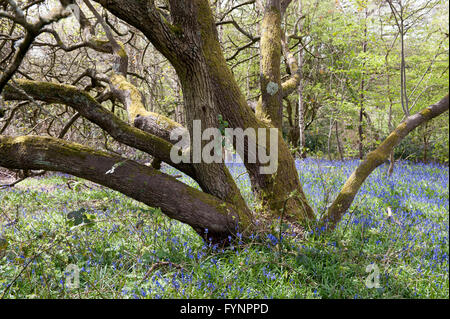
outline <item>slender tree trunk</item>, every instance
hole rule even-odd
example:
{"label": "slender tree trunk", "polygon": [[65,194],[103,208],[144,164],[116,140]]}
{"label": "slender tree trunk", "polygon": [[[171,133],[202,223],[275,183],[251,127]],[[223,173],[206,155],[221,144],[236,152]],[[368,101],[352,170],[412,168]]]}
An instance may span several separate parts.
{"label": "slender tree trunk", "polygon": [[[388,118],[388,126],[389,132],[393,132],[393,123],[392,125],[393,119],[393,113],[392,115],[393,109],[393,101],[390,92],[390,77],[388,65],[388,55],[386,55],[387,80],[388,92],[389,105]],[[393,174],[395,165],[395,159],[394,150],[392,150],[389,156],[389,163],[388,174],[389,178]]]}
{"label": "slender tree trunk", "polygon": [[[301,158],[306,158],[305,145],[305,128],[304,113],[305,115],[304,106],[304,101],[303,92],[304,88],[303,77],[304,51],[302,45],[300,44],[301,47],[298,54],[298,60],[299,76],[300,78],[298,88],[298,122],[299,134],[300,150],[300,154]],[[298,0],[298,15],[299,20],[302,14],[303,8],[302,4],[302,0]],[[298,28],[301,37],[303,34],[303,23],[300,21],[298,23]]]}
{"label": "slender tree trunk", "polygon": [[[391,83],[389,65],[389,57],[390,51],[389,49],[387,53],[385,56],[385,70],[387,82],[387,95],[389,103],[388,116],[388,128],[389,132],[392,132],[394,128],[393,127],[393,108],[394,102],[391,95]],[[393,174],[395,165],[395,159],[394,150],[392,150],[389,156],[389,163],[388,174],[389,178]]]}
{"label": "slender tree trunk", "polygon": [[294,148],[299,146],[299,140],[298,119],[298,109],[292,107],[292,104],[289,98],[284,98],[284,101],[286,101],[286,111],[288,115],[289,132],[288,137],[288,141]]}
{"label": "slender tree trunk", "polygon": [[338,150],[341,162],[344,158],[344,154],[340,138],[339,134],[339,130],[338,121],[336,121],[335,128],[336,137]]}
{"label": "slender tree trunk", "polygon": [[[362,160],[364,156],[363,144],[364,142],[364,131],[363,127],[365,107],[364,105],[365,99],[365,75],[364,71],[365,67],[365,62],[363,63],[362,74],[360,92],[360,104],[359,125],[358,129],[359,139],[359,158]],[[364,37],[362,46],[362,50],[364,54],[367,52],[367,24],[368,12],[366,6],[365,10],[364,31]]]}
{"label": "slender tree trunk", "polygon": [[262,31],[260,44],[261,48],[261,58],[260,62],[261,70],[260,84],[261,86],[262,102],[258,106],[256,110],[257,116],[261,119],[267,119],[275,128],[282,128],[282,98],[281,73],[281,58],[282,54],[281,39],[281,22],[282,18],[281,13],[281,4],[280,0],[265,0],[265,10],[262,25]]}
{"label": "slender tree trunk", "polygon": [[[223,27],[224,26],[220,25],[216,28],[218,28],[218,34],[219,42],[221,42],[222,44],[223,32]],[[221,11],[221,6],[222,2],[221,0],[217,0],[216,3],[216,8],[215,6],[216,13],[216,17]]]}
{"label": "slender tree trunk", "polygon": [[428,141],[426,137],[424,137],[424,148],[423,161],[426,165],[428,162]]}
{"label": "slender tree trunk", "polygon": [[177,96],[175,103],[176,103],[176,121],[179,123],[183,126],[185,126],[184,111],[183,104],[184,106],[181,96],[182,92],[180,87],[178,79],[176,79],[175,82],[175,89]]}
{"label": "slender tree trunk", "polygon": [[[364,93],[361,93],[361,101],[359,119],[358,133],[359,139],[358,147],[359,153],[359,158],[362,160],[364,156],[363,144],[364,142],[364,132],[363,125],[364,115],[363,117],[364,111]],[[364,80],[362,80],[361,85],[361,90],[364,90]]]}
{"label": "slender tree trunk", "polygon": [[404,22],[402,16],[401,18],[401,26],[400,30],[401,42],[401,96],[402,106],[405,116],[409,116],[409,101],[407,93],[406,78],[406,69],[405,48],[405,41]]}
{"label": "slender tree trunk", "polygon": [[424,125],[423,140],[423,145],[424,149],[423,154],[423,161],[426,165],[428,163],[429,141],[430,135],[429,137],[428,127],[428,123]]}
{"label": "slender tree trunk", "polygon": [[388,176],[391,177],[394,172],[395,162],[395,156],[394,151],[391,151],[390,155],[389,156],[389,161]]}
{"label": "slender tree trunk", "polygon": [[330,126],[328,136],[327,151],[329,160],[332,161],[331,150],[331,142],[333,130],[334,126],[336,122],[335,120],[331,118],[330,121]]}

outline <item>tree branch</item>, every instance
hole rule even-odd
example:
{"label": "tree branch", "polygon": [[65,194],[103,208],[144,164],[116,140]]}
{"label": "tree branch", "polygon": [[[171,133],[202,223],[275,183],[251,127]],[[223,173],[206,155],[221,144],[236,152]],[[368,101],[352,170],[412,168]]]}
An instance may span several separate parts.
{"label": "tree branch", "polygon": [[[67,105],[78,111],[81,115],[97,125],[109,133],[113,138],[122,143],[140,150],[158,158],[194,178],[196,177],[193,169],[190,165],[182,163],[178,164],[171,163],[170,152],[173,145],[158,137],[131,126],[104,108],[92,97],[87,93],[73,86],[64,85],[52,83],[23,80],[17,80],[16,83],[26,94],[35,99],[49,103],[57,103]],[[5,89],[4,94],[5,100],[27,100],[30,98],[9,85]]]}
{"label": "tree branch", "polygon": [[92,181],[120,192],[134,199],[153,207],[159,208],[169,217],[190,225],[201,235],[205,235],[205,229],[208,229],[208,238],[223,239],[236,230],[239,215],[235,207],[212,196],[192,188],[170,176],[130,160],[91,149],[81,145],[54,138],[34,137],[19,137],[15,138],[0,136],[0,166],[12,169],[22,169],[55,171],[62,172]]}
{"label": "tree branch", "polygon": [[11,16],[0,10],[0,16],[6,17],[23,26],[25,30],[25,36],[21,41],[11,63],[4,72],[0,72],[0,95],[6,85],[6,84],[13,76],[20,66],[35,39],[42,31],[44,27],[63,18],[68,17],[71,13],[63,6],[55,10],[45,17],[40,16],[37,22],[31,25],[26,19],[23,12],[14,0],[8,0],[15,12],[15,16]]}
{"label": "tree branch", "polygon": [[327,229],[334,229],[337,224],[342,218],[351,205],[360,188],[366,179],[376,168],[384,163],[392,151],[408,134],[419,126],[444,113],[449,110],[449,97],[448,95],[439,102],[426,108],[420,112],[409,117],[397,127],[379,147],[367,155],[365,159],[353,173],[346,182],[341,191],[322,219],[321,221]]}

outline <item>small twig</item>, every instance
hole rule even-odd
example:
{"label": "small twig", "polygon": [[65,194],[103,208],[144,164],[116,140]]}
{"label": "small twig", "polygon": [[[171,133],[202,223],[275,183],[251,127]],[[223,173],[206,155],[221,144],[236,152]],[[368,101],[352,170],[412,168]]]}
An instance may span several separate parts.
{"label": "small twig", "polygon": [[10,188],[14,187],[18,184],[29,178],[32,178],[44,175],[46,172],[44,171],[39,172],[22,178],[18,179],[12,183],[10,184],[0,185],[0,189],[3,188]]}
{"label": "small twig", "polygon": [[284,216],[287,204],[287,203],[292,197],[293,196],[289,196],[285,201],[284,204],[280,217],[279,234],[279,244],[278,242],[279,248],[279,257],[281,263],[282,261],[282,223]]}
{"label": "small twig", "polygon": [[151,274],[154,271],[158,268],[162,267],[163,266],[172,266],[178,269],[183,269],[183,267],[179,265],[175,264],[171,262],[158,262],[154,264],[153,264],[147,272],[141,281],[140,284],[146,280]]}

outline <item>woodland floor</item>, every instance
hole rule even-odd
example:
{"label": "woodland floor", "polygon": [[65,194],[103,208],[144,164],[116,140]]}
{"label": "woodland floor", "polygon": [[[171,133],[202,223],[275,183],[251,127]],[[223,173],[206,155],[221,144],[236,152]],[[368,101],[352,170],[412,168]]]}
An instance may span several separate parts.
{"label": "woodland floor", "polygon": [[[26,180],[13,188],[0,189],[0,297],[9,298],[449,298],[449,212],[448,167],[434,164],[427,165],[399,162],[391,179],[387,178],[385,165],[376,170],[361,190],[353,206],[333,234],[323,235],[319,229],[313,229],[301,240],[289,236],[287,226],[277,220],[270,234],[256,234],[250,241],[238,242],[225,249],[204,242],[187,226],[167,218],[158,210],[145,206],[118,193],[65,174],[54,174]],[[318,214],[324,210],[359,161],[331,161],[309,159],[296,164],[306,194]],[[230,169],[249,205],[254,205],[248,180],[241,165],[232,165]],[[80,285],[78,289],[68,289],[67,284],[67,267],[70,263],[80,268]],[[6,171],[0,171],[1,183],[13,181]],[[378,278],[379,288],[368,288],[366,284],[375,283],[374,278]],[[387,219],[387,207],[392,209],[394,221]],[[195,182],[184,176],[181,181],[194,186]],[[179,175],[175,170],[164,168],[168,173]]]}

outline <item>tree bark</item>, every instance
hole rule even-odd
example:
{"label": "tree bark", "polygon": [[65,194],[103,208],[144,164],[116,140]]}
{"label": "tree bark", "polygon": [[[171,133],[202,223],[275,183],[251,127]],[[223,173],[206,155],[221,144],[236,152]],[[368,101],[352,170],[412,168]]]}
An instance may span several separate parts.
{"label": "tree bark", "polygon": [[[304,52],[303,47],[299,49],[298,58],[298,70],[299,74],[298,95],[298,120],[300,151],[301,158],[306,158],[305,143],[305,124],[304,113],[305,115],[304,106],[304,101],[303,92],[304,88],[303,79],[303,75],[302,73],[304,61]],[[298,23],[299,25],[298,27],[299,31],[301,37],[303,33],[303,23],[299,20],[302,14],[303,8],[302,4],[302,0],[298,0],[298,13],[299,19]]]}
{"label": "tree bark", "polygon": [[[362,71],[361,79],[360,94],[360,105],[359,124],[358,128],[359,144],[359,158],[362,160],[364,156],[363,146],[364,140],[364,129],[363,127],[365,108],[364,104],[365,100],[365,73],[366,72]],[[362,46],[362,50],[364,54],[367,52],[367,26],[368,10],[366,6],[365,10],[364,31],[364,37]],[[365,68],[365,61],[363,64],[363,71]]]}
{"label": "tree bark", "polygon": [[[264,128],[268,129],[273,126],[257,118],[249,106],[225,60],[217,36],[217,32],[208,1],[204,0],[197,0],[201,17],[199,17],[199,25],[202,32],[202,46],[214,95],[214,103],[218,111],[229,124],[231,128],[241,128],[245,130],[249,128]],[[274,216],[279,216],[286,200],[295,191],[299,195],[288,201],[285,211],[287,216],[298,221],[315,220],[315,215],[305,196],[300,183],[294,161],[280,131],[278,142],[278,155],[279,161],[277,174],[271,175],[260,174],[261,163],[252,163],[244,162],[250,178],[254,192]],[[248,149],[244,154],[240,154],[241,158],[246,158]]]}
{"label": "tree bark", "polygon": [[[258,120],[249,106],[225,60],[218,38],[217,30],[210,6],[209,1],[205,0],[179,1],[170,0],[172,24],[162,20],[158,15],[156,8],[150,3],[137,1],[111,0],[96,0],[115,15],[142,31],[155,47],[160,52],[169,60],[176,70],[182,84],[185,103],[186,120],[192,119],[192,113],[197,112],[197,119],[204,121],[209,115],[201,113],[197,107],[191,107],[190,101],[185,101],[192,92],[189,92],[189,73],[197,69],[201,71],[196,77],[206,77],[200,81],[211,85],[205,93],[212,94],[212,101],[205,95],[204,99],[210,103],[201,105],[209,112],[222,115],[224,119],[230,124],[230,128],[241,128],[245,130],[249,128],[271,128],[268,124]],[[245,163],[255,193],[267,206],[275,216],[279,216],[286,200],[294,191],[298,192],[298,196],[288,202],[285,209],[286,215],[301,221],[315,219],[315,215],[304,194],[297,173],[294,160],[291,155],[289,150],[280,132],[278,140],[279,165],[277,173],[273,175],[265,175],[260,173],[261,163]],[[282,1],[282,8],[287,7],[288,1]],[[247,149],[244,154],[240,154],[242,159],[246,157]]]}
{"label": "tree bark", "polygon": [[328,157],[329,161],[332,161],[331,150],[331,142],[333,130],[334,127],[336,122],[337,121],[332,118],[330,120],[330,126],[328,136],[327,149]]}
{"label": "tree bark", "polygon": [[341,142],[339,134],[339,123],[337,120],[335,124],[335,129],[337,145],[340,158],[341,161],[345,160],[344,159],[344,153]]}
{"label": "tree bark", "polygon": [[281,0],[266,0],[264,16],[262,22],[262,31],[260,45],[261,49],[260,68],[260,81],[262,98],[261,102],[256,109],[256,116],[262,120],[268,120],[275,128],[282,128],[282,97],[281,74],[281,57],[282,53],[281,40],[281,22],[282,18],[281,11]]}

